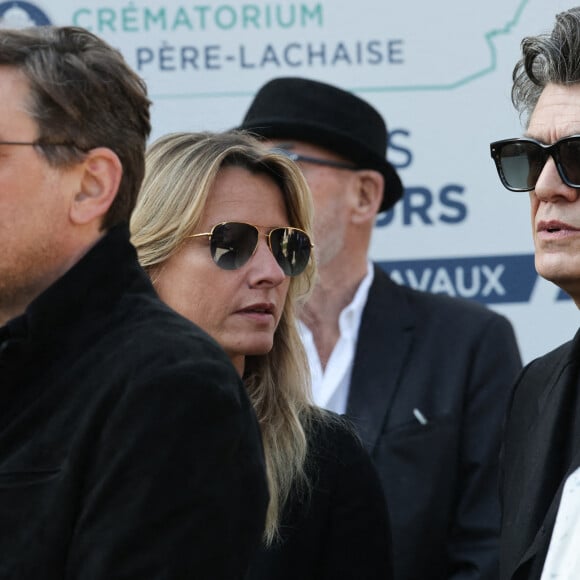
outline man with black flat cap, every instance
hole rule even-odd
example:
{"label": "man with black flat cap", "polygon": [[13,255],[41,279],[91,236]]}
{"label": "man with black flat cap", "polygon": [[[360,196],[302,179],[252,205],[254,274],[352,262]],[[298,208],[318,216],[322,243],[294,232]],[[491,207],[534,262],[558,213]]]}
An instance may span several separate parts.
{"label": "man with black flat cap", "polygon": [[421,292],[398,285],[367,258],[376,213],[387,211],[403,196],[403,186],[393,166],[386,160],[387,130],[383,118],[370,104],[351,93],[325,83],[301,78],[277,78],[265,84],[257,93],[240,127],[265,139],[269,145],[285,151],[300,165],[312,190],[315,208],[315,244],[320,278],[301,314],[302,330],[311,365],[315,400],[319,405],[347,415],[353,420],[379,471],[391,513],[395,580],[497,580],[499,507],[497,495],[497,466],[501,425],[511,386],[522,364],[512,327],[505,318],[478,304],[455,298]]}

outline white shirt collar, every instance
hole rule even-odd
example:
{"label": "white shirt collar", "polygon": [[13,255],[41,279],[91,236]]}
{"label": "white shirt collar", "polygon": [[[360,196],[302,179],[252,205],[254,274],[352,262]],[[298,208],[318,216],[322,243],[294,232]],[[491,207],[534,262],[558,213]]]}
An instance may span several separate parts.
{"label": "white shirt collar", "polygon": [[359,285],[353,299],[341,312],[339,316],[339,324],[340,336],[323,371],[311,332],[304,323],[299,322],[299,328],[308,357],[311,372],[313,396],[315,403],[323,407],[339,413],[345,413],[347,405],[353,364],[356,348],[358,333],[369,290],[374,278],[374,267],[369,260],[367,268],[367,273]]}
{"label": "white shirt collar", "polygon": [[361,282],[352,300],[341,312],[339,318],[339,328],[341,336],[347,339],[356,339],[360,325],[363,311],[367,301],[369,290],[374,278],[374,269],[371,262],[368,262],[367,269],[367,273]]}

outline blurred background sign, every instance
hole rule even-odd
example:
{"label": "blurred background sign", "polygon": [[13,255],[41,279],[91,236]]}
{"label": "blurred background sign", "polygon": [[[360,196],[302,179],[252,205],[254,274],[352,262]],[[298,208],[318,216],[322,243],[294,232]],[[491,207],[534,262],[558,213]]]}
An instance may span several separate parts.
{"label": "blurred background sign", "polygon": [[575,5],[562,0],[492,0],[474,5],[461,0],[395,2],[390,0],[267,1],[263,0],[192,2],[135,0],[127,3],[86,0],[45,0],[36,2],[0,1],[0,26],[15,27],[51,23],[80,25],[99,35],[121,51],[131,66],[146,80],[153,103],[153,139],[169,131],[225,130],[238,125],[259,86],[277,76],[301,76],[323,80],[354,92],[371,102],[386,118],[390,136],[388,156],[399,171],[405,186],[405,198],[390,212],[378,217],[370,253],[398,282],[425,290],[479,301],[506,315],[513,323],[525,363],[573,337],[578,325],[579,314],[573,302],[557,287],[539,278],[534,271],[528,196],[502,189],[489,154],[489,141],[521,135],[523,129],[510,101],[511,75],[523,36],[551,30],[556,13]]}

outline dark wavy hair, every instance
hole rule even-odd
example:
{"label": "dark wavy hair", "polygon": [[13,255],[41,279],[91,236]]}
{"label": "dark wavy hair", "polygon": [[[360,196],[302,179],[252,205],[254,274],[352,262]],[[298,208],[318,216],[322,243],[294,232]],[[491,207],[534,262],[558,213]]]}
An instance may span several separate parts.
{"label": "dark wavy hair", "polygon": [[95,35],[79,27],[64,27],[43,26],[19,30],[0,30],[0,64],[17,68],[23,73],[30,87],[30,102],[26,103],[28,112],[38,124],[38,146],[51,166],[62,166],[77,162],[92,148],[106,147],[117,153],[123,168],[123,174],[118,193],[103,220],[102,229],[108,229],[119,222],[128,222],[144,175],[144,158],[147,139],[150,133],[150,102],[144,82],[127,64],[120,53]]}

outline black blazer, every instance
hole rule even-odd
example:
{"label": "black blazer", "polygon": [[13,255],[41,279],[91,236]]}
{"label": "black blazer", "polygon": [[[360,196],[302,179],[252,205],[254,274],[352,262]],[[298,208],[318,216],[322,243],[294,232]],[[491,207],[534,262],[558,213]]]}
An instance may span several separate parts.
{"label": "black blazer", "polygon": [[390,512],[396,580],[417,580],[462,579],[497,580],[498,562],[499,505],[497,494],[498,458],[501,425],[511,387],[522,365],[512,327],[506,318],[476,303],[418,291],[396,284],[379,268],[375,266],[375,276],[362,317],[352,375],[347,414],[356,424],[379,472]]}
{"label": "black blazer", "polygon": [[268,498],[259,428],[241,381],[222,349],[206,334],[159,301],[128,240],[127,228],[116,229],[104,237],[85,257],[32,303],[25,314],[0,329],[0,580],[103,580],[130,579],[180,580],[192,578],[230,580],[242,578],[261,537]]}
{"label": "black blazer", "polygon": [[502,457],[501,484],[502,518],[500,575],[501,580],[535,580],[540,578],[555,521],[564,483],[569,475],[580,466],[578,447],[573,448],[574,426],[580,419],[576,411],[576,398],[580,384],[580,331],[573,340],[530,363],[522,372],[517,382],[506,423]]}
{"label": "black blazer", "polygon": [[284,511],[280,528],[281,538],[270,548],[262,548],[255,559],[247,580],[391,580],[393,576],[389,522],[380,482],[374,466],[350,425],[345,422],[315,423],[308,434],[309,448],[306,471],[311,484],[308,492],[295,490]]}

